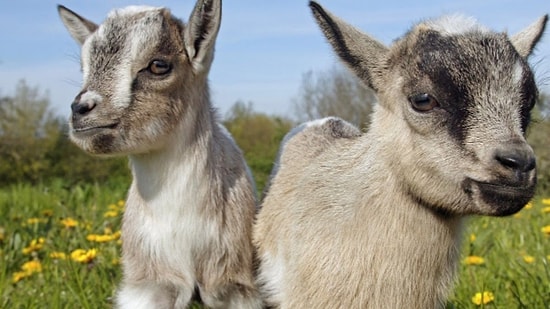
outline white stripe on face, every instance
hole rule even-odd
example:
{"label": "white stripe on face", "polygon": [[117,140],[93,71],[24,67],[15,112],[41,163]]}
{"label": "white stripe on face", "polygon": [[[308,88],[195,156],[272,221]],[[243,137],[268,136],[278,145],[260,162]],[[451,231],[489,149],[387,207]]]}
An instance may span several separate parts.
{"label": "white stripe on face", "polygon": [[91,59],[90,51],[90,38],[88,38],[84,43],[82,46],[81,51],[81,67],[83,75],[83,79],[84,83],[88,80],[89,76],[90,67],[90,57]]}
{"label": "white stripe on face", "polygon": [[159,9],[154,9],[147,7],[142,13],[141,21],[148,19],[149,23],[138,23],[132,26],[128,31],[124,50],[120,52],[124,54],[115,73],[114,89],[112,103],[115,108],[126,108],[131,102],[131,88],[136,73],[145,67],[136,67],[147,65],[151,59],[145,59],[145,57],[149,57],[152,52],[152,49],[156,47],[155,41],[159,38],[162,27],[162,17],[159,13]]}
{"label": "white stripe on face", "polygon": [[87,91],[82,94],[80,98],[80,103],[86,103],[90,108],[93,105],[101,103],[103,101],[103,97],[98,93],[96,91],[90,90],[92,91]]}
{"label": "white stripe on face", "polygon": [[[143,59],[149,57],[155,47],[162,28],[162,17],[159,13],[160,8],[144,7],[130,7],[132,8],[113,11],[109,15],[110,20],[101,25],[98,29],[82,46],[82,68],[84,85],[94,85],[111,89],[112,96],[110,102],[115,109],[126,109],[131,102],[131,88],[136,73],[149,63],[150,59]],[[113,37],[108,31],[122,31],[118,34],[121,39],[117,44],[122,44],[117,52],[117,61],[108,64],[116,67],[107,69],[112,71],[107,77],[102,72],[96,76],[91,67],[92,63],[97,55],[92,55],[93,44],[101,43],[108,47],[109,37]],[[94,53],[102,53],[95,48]],[[89,89],[99,91],[101,89]],[[113,24],[117,26],[111,28]],[[139,15],[134,17],[135,13]]]}

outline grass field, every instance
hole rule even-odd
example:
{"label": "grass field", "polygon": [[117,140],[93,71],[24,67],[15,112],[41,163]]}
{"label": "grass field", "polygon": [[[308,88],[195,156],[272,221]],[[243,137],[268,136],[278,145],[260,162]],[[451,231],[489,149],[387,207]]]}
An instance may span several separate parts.
{"label": "grass field", "polygon": [[[126,185],[108,184],[65,187],[61,182],[50,186],[17,185],[0,190],[0,308],[110,308],[115,287],[120,278],[120,218],[123,211]],[[550,308],[550,199],[541,197],[537,198],[517,215],[507,218],[472,218],[466,228],[461,260],[459,280],[447,308]]]}

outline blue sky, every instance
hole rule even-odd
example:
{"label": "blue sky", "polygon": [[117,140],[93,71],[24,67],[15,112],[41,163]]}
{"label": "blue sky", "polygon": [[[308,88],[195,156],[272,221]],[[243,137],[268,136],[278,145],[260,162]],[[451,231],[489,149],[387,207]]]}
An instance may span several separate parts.
{"label": "blue sky", "polygon": [[[222,115],[238,100],[253,102],[255,110],[271,114],[292,116],[292,101],[297,96],[303,74],[309,70],[322,71],[331,68],[337,60],[314,21],[305,0],[224,0],[222,24],[216,47],[216,56],[210,76],[213,103]],[[0,96],[13,94],[17,81],[24,78],[28,84],[49,92],[52,106],[60,115],[69,115],[71,101],[79,91],[81,76],[79,69],[79,47],[68,34],[58,17],[56,7],[59,3],[96,22],[100,23],[111,9],[134,4],[143,4],[169,7],[175,15],[186,21],[194,4],[193,0],[114,0],[110,1],[86,0],[19,0],[2,2],[0,15]],[[550,2],[546,0],[441,0],[387,0],[383,1],[353,0],[318,0],[322,5],[333,13],[385,43],[389,44],[421,19],[456,12],[475,17],[483,24],[495,30],[516,33],[544,14],[550,13]],[[550,26],[531,61],[543,91],[550,93]]]}

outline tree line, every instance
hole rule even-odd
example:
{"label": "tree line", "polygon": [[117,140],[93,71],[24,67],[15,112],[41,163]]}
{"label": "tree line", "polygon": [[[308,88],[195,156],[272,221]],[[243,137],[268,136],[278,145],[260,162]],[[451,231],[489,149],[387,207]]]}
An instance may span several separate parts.
{"label": "tree line", "polygon": [[[43,92],[36,86],[30,86],[23,80],[18,83],[12,96],[0,96],[0,187],[22,182],[35,183],[59,180],[68,186],[81,182],[100,182],[113,181],[130,183],[130,176],[127,159],[123,157],[101,158],[88,155],[69,141],[67,121],[52,112],[47,92]],[[231,133],[242,150],[252,170],[260,191],[268,179],[281,142],[285,134],[294,126],[300,122],[327,116],[338,116],[366,130],[376,97],[372,90],[363,86],[356,78],[340,67],[335,67],[326,71],[304,73],[298,95],[292,100],[296,116],[290,117],[268,115],[255,111],[252,102],[237,101],[223,117],[223,123]],[[533,122],[528,131],[528,140],[533,147],[537,156],[538,174],[538,186],[541,192],[550,192],[550,96],[542,93],[533,112]]]}

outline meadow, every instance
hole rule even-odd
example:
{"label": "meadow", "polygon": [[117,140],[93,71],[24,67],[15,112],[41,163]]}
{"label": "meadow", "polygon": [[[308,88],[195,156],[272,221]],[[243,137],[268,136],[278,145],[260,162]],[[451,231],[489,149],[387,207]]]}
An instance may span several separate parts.
{"label": "meadow", "polygon": [[[121,216],[124,210],[124,201],[127,183],[110,183],[66,186],[63,182],[54,182],[48,186],[42,185],[33,186],[25,184],[14,185],[0,189],[0,308],[110,308],[116,284],[120,281],[121,272],[119,259],[121,246],[120,233]],[[474,217],[470,219],[466,227],[459,272],[459,279],[447,307],[452,308],[550,308],[550,197],[540,194],[518,214],[505,218]]]}

